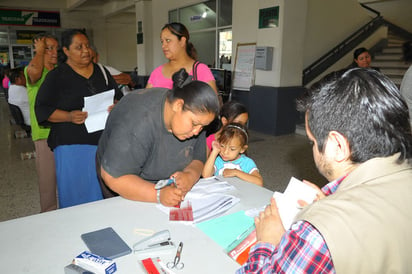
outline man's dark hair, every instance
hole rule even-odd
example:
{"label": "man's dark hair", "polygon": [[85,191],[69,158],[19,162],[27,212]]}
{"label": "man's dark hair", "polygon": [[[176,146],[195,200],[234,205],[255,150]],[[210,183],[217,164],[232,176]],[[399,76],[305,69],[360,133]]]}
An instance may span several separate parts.
{"label": "man's dark hair", "polygon": [[396,86],[388,77],[373,69],[354,68],[347,71],[343,70],[317,83],[302,96],[297,102],[298,110],[306,112],[308,127],[318,144],[318,150],[322,152],[330,131],[337,131],[347,138],[351,151],[351,160],[355,163],[361,163],[376,157],[386,157],[400,152],[399,162],[412,157],[412,135],[407,104],[402,98]]}

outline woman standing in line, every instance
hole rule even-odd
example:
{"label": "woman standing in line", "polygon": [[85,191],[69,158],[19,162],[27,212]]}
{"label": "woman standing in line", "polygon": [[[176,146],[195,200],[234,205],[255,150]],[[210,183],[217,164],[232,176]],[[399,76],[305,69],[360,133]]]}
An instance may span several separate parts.
{"label": "woman standing in line", "polygon": [[161,31],[160,39],[164,56],[170,61],[154,69],[149,78],[146,88],[158,87],[162,87],[170,89],[173,87],[172,75],[176,72],[183,68],[195,79],[209,84],[218,95],[217,88],[214,76],[206,64],[197,62],[197,53],[195,47],[190,41],[190,35],[188,30],[183,24],[174,22],[174,23],[165,24]]}
{"label": "woman standing in line", "polygon": [[98,141],[103,131],[88,133],[85,123],[88,113],[81,110],[84,106],[84,97],[89,96],[109,90],[115,89],[114,101],[120,99],[122,95],[115,82],[106,69],[102,70],[92,62],[89,46],[89,40],[85,32],[75,29],[66,31],[62,35],[62,50],[64,54],[62,59],[63,63],[53,70],[49,72],[37,95],[35,109],[38,123],[52,126],[48,139],[48,144],[53,151],[55,157],[59,204],[61,208],[98,200],[103,198],[97,177],[95,166],[95,157]]}

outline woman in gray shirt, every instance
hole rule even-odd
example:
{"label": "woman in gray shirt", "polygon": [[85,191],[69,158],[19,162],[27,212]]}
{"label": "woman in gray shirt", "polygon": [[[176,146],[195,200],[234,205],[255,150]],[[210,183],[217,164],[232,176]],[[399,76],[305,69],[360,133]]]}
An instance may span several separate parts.
{"label": "woman in gray shirt", "polygon": [[[118,194],[128,199],[149,202],[158,202],[168,206],[173,206],[182,201],[185,195],[199,179],[206,158],[205,135],[202,129],[215,118],[219,110],[219,101],[214,91],[208,84],[198,81],[187,81],[188,73],[183,69],[173,74],[174,85],[173,89],[155,88],[129,94],[114,107],[110,114],[104,131],[99,142],[97,153],[97,164],[102,180],[103,196],[108,197]],[[156,181],[174,176],[176,184],[158,190],[154,188]]]}

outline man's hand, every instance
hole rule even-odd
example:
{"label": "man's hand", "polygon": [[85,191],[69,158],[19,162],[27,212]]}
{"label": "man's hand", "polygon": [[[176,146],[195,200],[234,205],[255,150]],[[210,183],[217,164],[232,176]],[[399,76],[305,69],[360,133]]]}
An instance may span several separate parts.
{"label": "man's hand", "polygon": [[275,199],[272,196],[270,205],[266,206],[265,210],[260,213],[259,216],[255,218],[255,222],[257,237],[257,242],[265,242],[270,243],[276,246],[279,244],[281,238],[285,232],[278,210]]}
{"label": "man's hand", "polygon": [[[316,197],[313,202],[317,201],[327,196],[322,192],[322,191],[317,185],[306,180],[303,180],[303,183],[310,186],[316,190],[317,191],[316,196]],[[301,208],[302,208],[308,205],[308,203],[306,201],[302,200],[298,200],[298,203]]]}

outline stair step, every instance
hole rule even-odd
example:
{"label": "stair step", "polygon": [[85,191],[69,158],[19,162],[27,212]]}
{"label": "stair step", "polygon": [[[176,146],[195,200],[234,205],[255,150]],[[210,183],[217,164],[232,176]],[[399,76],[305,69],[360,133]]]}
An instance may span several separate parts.
{"label": "stair step", "polygon": [[375,61],[375,60],[371,63],[371,67],[372,66],[383,68],[409,68],[409,64],[407,64],[403,61],[402,60],[394,61],[389,61],[383,60]]}
{"label": "stair step", "polygon": [[386,45],[390,46],[394,47],[392,46],[402,47],[402,45],[403,45],[405,41],[401,41],[397,42],[393,41],[388,41],[388,44]]}
{"label": "stair step", "polygon": [[404,43],[406,40],[399,37],[393,37],[389,36],[388,39],[389,42],[402,43]]}
{"label": "stair step", "polygon": [[394,61],[402,60],[403,56],[403,54],[377,54],[374,56],[374,60],[396,60]]}
{"label": "stair step", "polygon": [[392,81],[393,83],[399,87],[402,81],[402,78],[395,78],[389,77]]}
{"label": "stair step", "polygon": [[391,54],[393,53],[397,54],[395,53],[403,54],[403,51],[401,47],[387,47],[388,48],[384,48],[382,51],[382,53],[387,54],[387,53]]}
{"label": "stair step", "polygon": [[408,68],[382,68],[381,66],[380,71],[383,73],[387,75],[404,75],[407,69]]}

